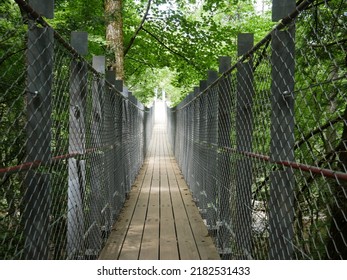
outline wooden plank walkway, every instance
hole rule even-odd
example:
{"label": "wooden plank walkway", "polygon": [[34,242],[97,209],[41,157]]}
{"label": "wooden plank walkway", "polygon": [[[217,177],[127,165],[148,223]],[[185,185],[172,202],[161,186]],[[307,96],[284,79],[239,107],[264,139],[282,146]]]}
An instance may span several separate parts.
{"label": "wooden plank walkway", "polygon": [[200,260],[220,259],[218,253],[206,228],[173,156],[169,149],[165,124],[159,123],[154,126],[153,135],[149,151],[144,164],[132,188],[129,199],[127,200],[118,220],[114,225],[109,238],[98,259],[106,260],[143,260],[147,259],[154,260]]}

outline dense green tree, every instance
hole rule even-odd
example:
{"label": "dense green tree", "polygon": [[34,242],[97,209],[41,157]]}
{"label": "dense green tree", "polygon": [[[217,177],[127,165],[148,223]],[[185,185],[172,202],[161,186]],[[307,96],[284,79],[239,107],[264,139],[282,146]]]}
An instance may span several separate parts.
{"label": "dense green tree", "polygon": [[[165,90],[173,105],[179,103],[199,80],[206,78],[206,69],[217,68],[218,56],[229,55],[236,61],[236,39],[239,32],[253,32],[257,43],[273,25],[267,12],[256,12],[252,0],[205,0],[201,1],[187,0],[128,0],[118,1],[118,16],[106,5],[117,1],[95,0],[81,1],[55,0],[55,18],[48,22],[69,41],[71,31],[87,31],[89,35],[89,61],[92,55],[106,54],[109,68],[122,71],[117,74],[117,78],[124,78],[128,87],[145,104],[151,103],[155,93]],[[346,73],[346,2],[342,0],[314,1],[297,21],[295,94],[296,98],[296,135],[295,153],[296,161],[345,173],[347,169],[347,140]],[[3,0],[0,5],[0,126],[2,133],[0,137],[0,167],[14,166],[21,163],[25,157],[25,101],[23,97],[25,86],[26,19],[21,13],[14,0]],[[347,256],[346,250],[338,252],[335,248],[345,248],[344,243],[347,238],[346,214],[347,210],[346,196],[347,186],[343,183],[304,173],[296,176],[296,238],[306,254],[312,254],[316,257],[339,258]],[[21,191],[20,179],[4,175],[0,180],[0,237],[4,244],[17,234],[11,230],[17,226],[9,217],[16,217]],[[269,90],[271,71],[267,60],[271,54],[271,44],[265,43],[257,57],[266,61],[255,71],[258,81],[255,85],[258,94],[254,99],[261,102]],[[255,124],[257,137],[264,140],[264,147],[256,147],[262,153],[268,153],[270,135],[264,128],[270,125],[268,112],[260,112]],[[112,47],[106,31],[111,23],[124,33],[115,35],[122,44],[121,48]],[[256,181],[265,187],[270,168]],[[304,223],[307,217],[318,222]],[[327,218],[323,221],[316,218],[321,214]],[[61,119],[67,120],[67,115],[60,115]],[[67,67],[58,70],[67,73]],[[121,16],[124,25],[119,25]],[[262,188],[256,185],[257,192]],[[57,137],[63,136],[57,132]]]}
{"label": "dense green tree", "polygon": [[[300,20],[297,24],[296,57],[296,119],[297,135],[296,160],[324,168],[347,172],[346,154],[347,148],[347,111],[345,94],[347,87],[346,79],[347,63],[346,17],[347,1],[335,0],[329,1],[315,1],[306,12],[301,15]],[[347,257],[347,250],[345,244],[347,236],[347,222],[345,216],[347,212],[346,187],[345,182],[323,180],[317,176],[313,178],[309,175],[298,181],[300,191],[298,202],[302,209],[310,209],[304,214],[310,216],[312,221],[319,215],[326,215],[329,228],[323,224],[311,223],[309,230],[313,232],[309,246],[313,247],[309,249],[328,258],[338,259]],[[322,237],[327,239],[327,247],[314,247]]]}
{"label": "dense green tree", "polygon": [[[23,72],[25,68],[25,54],[26,48],[25,41],[26,27],[23,23],[23,19],[17,5],[11,0],[6,0],[0,3],[0,128],[1,132],[0,137],[0,168],[4,168],[10,166],[14,166],[21,163],[25,158],[25,134],[24,129],[26,120],[23,111],[25,105],[23,95],[25,84],[25,76]],[[16,242],[20,239],[19,232],[16,230],[19,224],[18,214],[18,207],[21,198],[22,188],[17,176],[12,176],[9,174],[0,174],[0,259],[3,259],[4,255],[12,253],[3,250],[3,244],[10,242]]]}
{"label": "dense green tree", "polygon": [[[184,97],[191,89],[192,85],[198,84],[199,80],[206,78],[206,70],[217,67],[218,57],[222,55],[229,55],[236,59],[236,42],[237,34],[241,32],[253,32],[257,34],[257,38],[261,38],[271,25],[266,14],[259,15],[255,12],[252,1],[173,1],[166,4],[156,2],[157,6],[153,5],[150,14],[138,33],[136,38],[136,42],[127,54],[126,59],[126,76],[132,76],[131,80],[141,80],[146,77],[147,68],[157,69],[168,68],[175,74],[172,78],[170,85],[174,85],[181,92],[180,97]],[[151,94],[147,91],[143,93],[139,87],[136,91],[139,97]],[[174,97],[177,102],[181,99]]]}
{"label": "dense green tree", "polygon": [[[107,54],[109,68],[116,70],[118,78],[123,78],[141,101],[148,102],[154,94],[154,89],[159,86],[154,85],[144,91],[143,82],[148,80],[149,71],[156,72],[168,69],[175,75],[170,75],[170,81],[166,80],[164,87],[167,91],[171,91],[172,98],[178,101],[187,94],[193,84],[197,84],[200,79],[205,79],[205,70],[217,67],[218,56],[227,55],[235,56],[237,33],[242,32],[254,32],[259,39],[270,28],[269,15],[255,12],[253,1],[247,0],[238,1],[218,0],[195,1],[181,0],[172,1],[152,0],[141,1],[125,0],[121,2],[96,0],[88,1],[78,1],[56,0],[56,17],[52,22],[53,26],[60,32],[68,36],[72,30],[84,30],[89,32],[90,44],[90,54]],[[111,48],[111,37],[120,41]],[[116,15],[115,11],[122,11]],[[113,12],[109,9],[113,7]]]}

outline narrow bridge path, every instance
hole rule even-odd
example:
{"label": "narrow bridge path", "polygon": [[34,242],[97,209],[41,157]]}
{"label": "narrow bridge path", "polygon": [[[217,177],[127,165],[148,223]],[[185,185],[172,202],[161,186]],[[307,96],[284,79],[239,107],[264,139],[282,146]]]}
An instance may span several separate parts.
{"label": "narrow bridge path", "polygon": [[120,216],[114,225],[109,238],[103,250],[100,255],[100,259],[118,259],[135,260],[139,259],[168,260],[186,259],[190,260],[205,259],[219,259],[219,255],[207,230],[180,171],[169,146],[164,118],[164,114],[160,114],[163,118],[157,116],[150,147],[144,164],[134,184]]}

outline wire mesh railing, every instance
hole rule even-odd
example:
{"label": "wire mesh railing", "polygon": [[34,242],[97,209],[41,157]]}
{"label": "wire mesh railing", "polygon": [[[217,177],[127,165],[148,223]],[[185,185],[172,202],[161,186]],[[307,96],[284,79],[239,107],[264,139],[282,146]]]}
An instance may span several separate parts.
{"label": "wire mesh railing", "polygon": [[[224,259],[347,259],[347,101],[346,92],[347,86],[346,49],[347,5],[346,1],[299,1],[280,22],[262,41],[253,47],[253,34],[240,34],[238,41],[239,60],[231,67],[231,58],[221,57],[219,74],[209,70],[207,81],[202,81],[184,101],[174,108],[168,108],[168,127],[170,141],[183,174],[220,252]],[[273,4],[273,14],[283,16],[283,8]]]}
{"label": "wire mesh railing", "polygon": [[[113,72],[104,73],[104,57],[94,57],[92,66],[82,56],[86,49],[87,33],[73,33],[71,45],[66,42],[24,1],[6,1],[1,5],[0,30],[0,127],[0,259],[93,259],[97,257],[125,200],[144,158],[151,135],[152,127],[152,109],[146,108],[124,89],[121,81],[115,81]],[[45,8],[41,14],[49,13],[49,7]]]}

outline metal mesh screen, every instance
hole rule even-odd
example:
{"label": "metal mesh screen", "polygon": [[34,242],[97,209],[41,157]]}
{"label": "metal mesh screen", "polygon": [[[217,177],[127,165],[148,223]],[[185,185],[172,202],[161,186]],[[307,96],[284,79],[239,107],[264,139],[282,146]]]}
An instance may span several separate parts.
{"label": "metal mesh screen", "polygon": [[347,125],[346,18],[347,5],[345,1],[298,1],[302,3],[256,46],[248,48],[250,33],[239,37],[239,53],[241,57],[236,64],[221,71],[219,77],[216,72],[210,71],[208,80],[201,82],[200,86],[175,108],[168,109],[168,127],[170,141],[183,174],[189,185],[202,214],[220,252],[224,259],[347,259],[347,164],[346,157]]}
{"label": "metal mesh screen", "polygon": [[151,135],[152,127],[152,110],[144,107],[132,96],[118,90],[100,74],[52,29],[41,18],[37,18],[35,14],[27,13],[10,0],[6,11],[1,11],[0,24],[0,154],[0,259],[93,259],[97,257],[125,200],[144,158]]}

